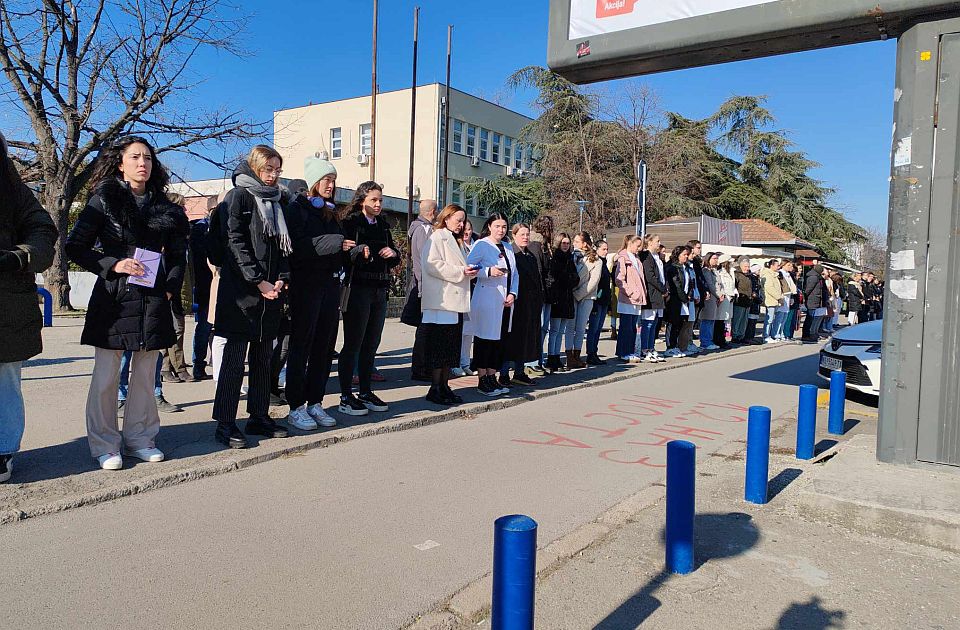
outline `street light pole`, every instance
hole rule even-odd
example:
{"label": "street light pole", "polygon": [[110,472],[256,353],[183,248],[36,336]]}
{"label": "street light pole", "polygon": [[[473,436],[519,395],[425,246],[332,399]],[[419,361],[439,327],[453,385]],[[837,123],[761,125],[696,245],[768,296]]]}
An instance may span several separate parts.
{"label": "street light pole", "polygon": [[637,167],[638,190],[637,197],[638,209],[637,207],[636,230],[636,235],[641,236],[646,232],[646,197],[647,175],[647,165],[645,161],[641,160]]}
{"label": "street light pole", "polygon": [[574,202],[578,205],[579,215],[579,231],[582,232],[583,230],[583,215],[585,208],[591,202],[584,200],[578,200]]}

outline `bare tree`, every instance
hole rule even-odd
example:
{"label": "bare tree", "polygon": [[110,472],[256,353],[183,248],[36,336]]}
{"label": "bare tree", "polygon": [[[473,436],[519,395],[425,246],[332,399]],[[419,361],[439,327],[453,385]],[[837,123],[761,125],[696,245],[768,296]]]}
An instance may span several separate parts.
{"label": "bare tree", "polygon": [[147,135],[162,152],[181,152],[223,167],[222,163],[202,153],[203,149],[263,135],[266,125],[250,123],[241,112],[228,109],[208,110],[189,100],[189,94],[203,79],[192,71],[199,52],[209,49],[238,55],[235,38],[241,30],[243,15],[221,0],[0,0],[0,58],[6,83],[0,83],[0,103],[16,107],[32,129],[33,138],[12,138],[9,145],[20,152],[17,165],[41,182],[41,201],[55,220],[61,236],[53,266],[45,275],[58,310],[70,310],[68,266],[63,244],[68,228],[68,211],[89,178],[95,152],[123,134]]}
{"label": "bare tree", "polygon": [[862,265],[864,270],[868,270],[873,272],[883,280],[885,274],[887,257],[887,233],[886,229],[876,226],[869,226],[864,229],[866,239],[862,244]]}

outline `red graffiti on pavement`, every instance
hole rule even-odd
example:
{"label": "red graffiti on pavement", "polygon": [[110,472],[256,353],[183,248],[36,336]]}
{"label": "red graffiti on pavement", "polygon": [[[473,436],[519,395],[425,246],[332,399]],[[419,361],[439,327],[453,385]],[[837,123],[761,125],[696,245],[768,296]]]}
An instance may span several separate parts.
{"label": "red graffiti on pavement", "polygon": [[[631,395],[606,405],[607,409],[583,414],[582,421],[554,421],[550,424],[564,426],[564,434],[548,431],[538,431],[540,439],[511,439],[516,443],[540,446],[557,446],[585,451],[598,451],[597,456],[602,460],[614,463],[659,468],[665,467],[665,445],[672,440],[683,439],[698,443],[715,442],[727,434],[722,428],[725,424],[746,422],[746,418],[740,415],[746,408],[738,405],[723,403],[686,402],[659,397],[642,395]],[[589,441],[593,438],[600,440],[604,448],[596,449]],[[711,428],[690,423],[723,423]],[[665,422],[667,411],[679,424]],[[617,443],[621,444],[621,448],[609,448]]]}

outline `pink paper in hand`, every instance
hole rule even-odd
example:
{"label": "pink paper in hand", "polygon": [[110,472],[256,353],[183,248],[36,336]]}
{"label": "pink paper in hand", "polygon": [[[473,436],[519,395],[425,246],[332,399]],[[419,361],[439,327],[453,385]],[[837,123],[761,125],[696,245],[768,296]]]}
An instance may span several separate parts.
{"label": "pink paper in hand", "polygon": [[161,254],[153,251],[137,248],[134,254],[134,259],[141,263],[144,268],[145,272],[143,276],[128,276],[128,284],[131,284],[148,288],[154,288],[159,270],[161,258]]}

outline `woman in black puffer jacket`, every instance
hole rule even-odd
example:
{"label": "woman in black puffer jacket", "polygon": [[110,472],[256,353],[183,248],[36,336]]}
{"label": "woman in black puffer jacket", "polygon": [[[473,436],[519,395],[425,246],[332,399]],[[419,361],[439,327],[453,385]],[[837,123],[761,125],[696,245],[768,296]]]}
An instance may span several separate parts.
{"label": "woman in black puffer jacket", "polygon": [[[91,454],[105,470],[122,468],[121,452],[149,462],[161,461],[164,454],[154,447],[160,422],[153,391],[158,353],[176,342],[169,299],[180,294],[185,265],[189,224],[182,208],[171,203],[164,194],[168,177],[149,142],[131,135],[102,150],[91,179],[94,192],[65,243],[67,253],[72,262],[99,276],[90,299],[80,343],[96,347],[95,364],[85,412]],[[132,372],[126,406],[123,433],[117,428],[117,396],[121,357],[125,351],[132,352]]]}

